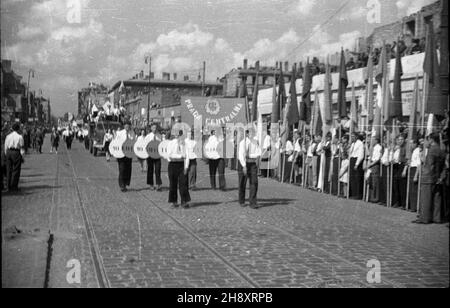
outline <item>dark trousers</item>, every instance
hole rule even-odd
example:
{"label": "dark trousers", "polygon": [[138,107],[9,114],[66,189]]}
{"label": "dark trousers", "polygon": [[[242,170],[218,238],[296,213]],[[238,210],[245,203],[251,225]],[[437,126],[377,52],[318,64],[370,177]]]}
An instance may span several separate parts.
{"label": "dark trousers", "polygon": [[333,195],[337,195],[338,194],[338,190],[339,180],[338,181],[340,168],[339,163],[339,159],[340,158],[336,157],[334,158],[333,159],[333,168],[331,180],[332,181],[331,186],[331,192]]}
{"label": "dark trousers", "polygon": [[392,202],[392,206],[394,207],[398,207],[405,208],[406,206],[406,199],[407,181],[407,177],[403,178],[402,175],[405,165],[403,164],[394,164],[393,167],[393,171]]}
{"label": "dark trousers", "polygon": [[388,180],[390,176],[389,172],[390,170],[389,166],[383,165],[382,164],[380,171],[380,198],[379,202],[383,203],[383,204],[387,205],[387,200],[388,192],[387,188]]}
{"label": "dark trousers", "polygon": [[210,182],[213,189],[216,189],[216,174],[218,171],[219,175],[219,188],[221,189],[225,189],[226,185],[225,178],[225,163],[223,158],[219,158],[221,159],[210,159],[209,162]]}
{"label": "dark trousers", "polygon": [[89,148],[89,140],[90,139],[86,138],[84,140],[85,149],[88,150]]}
{"label": "dark trousers", "polygon": [[184,173],[184,162],[169,162],[168,169],[169,183],[170,181],[169,188],[169,203],[177,203],[178,198],[178,194],[177,190],[179,190],[182,205],[183,204],[191,201],[188,184],[188,177]]}
{"label": "dark trousers", "polygon": [[356,164],[357,158],[351,158],[350,161],[350,196],[351,198],[362,199],[363,195],[363,182],[364,172],[361,163],[360,166],[356,169],[358,170],[354,170],[354,168]]}
{"label": "dark trousers", "polygon": [[284,173],[283,182],[286,183],[290,183],[291,181],[291,172],[293,165],[293,163],[288,161],[289,155],[287,155],[283,154],[284,162]]}
{"label": "dark trousers", "polygon": [[153,173],[155,174],[155,178],[157,186],[158,185],[162,185],[161,174],[161,159],[154,159],[149,157],[147,160],[147,184],[151,186],[155,185],[154,184],[153,177]]}
{"label": "dark trousers", "polygon": [[118,163],[119,171],[119,177],[118,182],[119,180],[119,185],[121,189],[125,188],[130,185],[132,170],[132,159],[127,157],[123,157],[125,158],[121,158],[117,159]]}
{"label": "dark trousers", "polygon": [[414,182],[414,176],[416,172],[417,168],[418,167],[411,167],[409,173],[409,209],[413,211],[417,211],[418,190],[418,182]]}
{"label": "dark trousers", "polygon": [[380,164],[377,164],[370,169],[371,173],[369,181],[369,190],[370,192],[369,197],[369,202],[376,203],[380,202]]}
{"label": "dark trousers", "polygon": [[66,141],[67,149],[71,149],[72,141],[73,140],[72,137],[66,137]]}
{"label": "dark trousers", "polygon": [[17,190],[20,177],[21,170],[22,158],[20,151],[14,150],[7,150],[6,157],[6,166],[7,186],[8,190]]}
{"label": "dark trousers", "polygon": [[443,222],[441,202],[442,202],[442,196],[441,185],[429,184],[423,184],[422,182],[420,189],[421,189],[420,204],[420,221],[427,223],[433,223],[431,222],[439,223]]}
{"label": "dark trousers", "polygon": [[189,163],[188,178],[189,184],[189,188],[194,188],[196,187],[197,171],[197,160],[195,159],[191,159]]}
{"label": "dark trousers", "polygon": [[243,167],[239,162],[238,167],[239,189],[239,203],[244,205],[245,201],[245,196],[247,179],[251,180],[250,181],[250,191],[249,200],[251,205],[256,205],[257,201],[258,180],[257,171],[258,173],[257,163],[247,163],[247,172],[245,175],[243,172]]}
{"label": "dark trousers", "polygon": [[324,181],[324,187],[323,189],[324,193],[330,193],[330,186],[329,175],[331,164],[331,157],[329,156],[325,156],[324,169],[324,175],[323,173]]}

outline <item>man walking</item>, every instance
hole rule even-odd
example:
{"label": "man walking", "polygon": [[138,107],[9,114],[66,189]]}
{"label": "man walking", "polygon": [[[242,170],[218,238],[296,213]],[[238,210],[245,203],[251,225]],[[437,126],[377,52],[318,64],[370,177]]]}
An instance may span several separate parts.
{"label": "man walking", "polygon": [[[116,159],[118,162],[119,176],[118,183],[119,181],[119,186],[122,192],[126,192],[127,188],[130,184],[132,172],[132,158],[126,157]],[[117,138],[125,142],[125,140],[130,139],[134,139],[135,137],[134,133],[131,128],[131,121],[126,121],[124,125],[124,129],[117,132]]]}
{"label": "man walking", "polygon": [[13,131],[6,137],[5,142],[6,165],[7,183],[7,189],[11,192],[19,190],[18,185],[20,177],[21,170],[21,166],[24,161],[22,156],[25,154],[24,145],[24,141],[23,137],[19,134],[20,126],[17,122],[13,126]]}
{"label": "man walking", "polygon": [[188,174],[188,179],[189,187],[192,191],[196,189],[197,167],[197,156],[195,152],[195,148],[197,144],[197,143],[194,139],[194,132],[192,129],[190,138],[186,138],[186,143],[187,153],[189,161]]}
{"label": "man walking", "polygon": [[261,149],[259,145],[257,140],[255,140],[255,135],[253,129],[250,129],[245,131],[246,137],[239,143],[238,154],[239,164],[238,168],[239,186],[239,202],[242,207],[246,206],[245,205],[245,195],[247,179],[249,179],[250,185],[250,196],[249,194],[250,207],[253,209],[258,209],[257,202],[258,178],[257,171],[258,173],[257,162],[261,154]]}
{"label": "man walking", "polygon": [[215,150],[209,151],[209,168],[211,188],[215,190],[216,188],[216,173],[219,172],[219,186],[220,190],[225,190],[226,186],[225,177],[225,164],[224,159],[220,157],[218,150],[219,142],[223,142],[217,138],[215,130],[211,130],[211,135],[208,140],[208,147]]}
{"label": "man walking", "polygon": [[[147,184],[151,186],[149,187],[154,190],[161,191],[162,180],[161,179],[161,158],[157,158],[147,157]],[[152,123],[151,128],[151,132],[146,136],[146,140],[149,142],[155,141],[160,142],[162,141],[162,137],[157,130],[157,125]],[[155,177],[157,187],[155,189],[153,175],[154,173]]]}

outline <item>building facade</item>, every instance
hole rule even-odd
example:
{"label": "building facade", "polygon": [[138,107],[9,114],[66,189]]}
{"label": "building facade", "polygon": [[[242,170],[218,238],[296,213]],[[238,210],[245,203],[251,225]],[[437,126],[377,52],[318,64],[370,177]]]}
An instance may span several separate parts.
{"label": "building facade", "polygon": [[154,122],[160,123],[162,127],[170,126],[171,123],[180,119],[181,96],[202,96],[205,92],[206,95],[221,96],[223,92],[223,85],[218,82],[203,82],[199,80],[192,81],[184,77],[184,80],[178,80],[175,73],[171,81],[169,73],[163,73],[163,79],[150,79],[142,73],[129,80],[119,81],[113,85],[108,94],[111,102],[116,106],[121,106],[125,108],[127,113],[130,117],[134,126],[139,127],[143,127],[147,126],[147,111],[150,123]]}

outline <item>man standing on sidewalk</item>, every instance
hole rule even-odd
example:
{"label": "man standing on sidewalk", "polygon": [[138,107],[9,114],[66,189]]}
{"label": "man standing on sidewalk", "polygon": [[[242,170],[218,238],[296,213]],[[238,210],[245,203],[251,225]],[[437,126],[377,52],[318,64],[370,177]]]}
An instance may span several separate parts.
{"label": "man standing on sidewalk", "polygon": [[219,186],[220,190],[225,190],[226,186],[225,175],[225,162],[218,152],[218,145],[223,141],[222,137],[220,140],[216,135],[216,131],[213,129],[207,143],[210,148],[215,150],[210,151],[208,165],[209,163],[209,169],[211,188],[215,190],[216,188],[216,177],[217,171],[219,174]]}
{"label": "man standing on sidewalk", "polygon": [[24,140],[22,136],[18,133],[20,129],[20,125],[16,122],[13,126],[13,132],[8,135],[5,140],[6,167],[7,179],[7,185],[8,191],[18,191],[18,185],[20,177],[21,167],[23,160],[23,155],[25,154],[24,145]]}
{"label": "man standing on sidewalk", "polygon": [[257,140],[255,140],[255,135],[253,129],[249,129],[251,130],[246,130],[246,135],[244,139],[239,143],[238,154],[239,164],[238,168],[239,184],[239,202],[241,206],[245,207],[245,195],[247,179],[251,180],[250,181],[250,194],[249,199],[251,208],[257,209],[257,195],[258,185],[257,162],[261,154],[261,149],[259,145]]}
{"label": "man standing on sidewalk", "polygon": [[197,144],[197,143],[194,139],[194,130],[192,130],[190,138],[186,138],[185,142],[186,144],[187,153],[189,161],[188,174],[188,179],[189,189],[194,190],[196,190],[197,167],[197,156],[195,152],[195,148]]}

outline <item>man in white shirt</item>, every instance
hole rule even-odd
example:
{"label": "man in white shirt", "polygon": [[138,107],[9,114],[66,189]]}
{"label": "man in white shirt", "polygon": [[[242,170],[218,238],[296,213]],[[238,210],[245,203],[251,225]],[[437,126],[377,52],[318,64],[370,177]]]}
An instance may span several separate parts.
{"label": "man in white shirt", "polygon": [[[225,190],[226,186],[225,177],[225,163],[224,159],[220,157],[218,151],[210,151],[209,154],[209,165],[210,181],[212,189],[216,190],[216,173],[219,172],[219,186],[220,190]],[[209,138],[207,143],[210,148],[218,149],[218,144],[223,141],[217,138],[215,130],[212,130]]]}
{"label": "man in white shirt", "polygon": [[[161,177],[161,158],[156,158],[148,157],[147,162],[147,184],[154,190],[161,191],[162,182]],[[146,137],[146,141],[151,142],[155,140],[159,142],[162,142],[162,137],[157,130],[157,126],[154,122],[150,127],[151,131]],[[153,173],[155,174],[155,178],[157,187],[155,188],[153,178]]]}
{"label": "man in white shirt", "polygon": [[179,190],[181,201],[181,206],[184,208],[189,208],[189,203],[191,200],[189,192],[188,179],[189,157],[188,157],[186,145],[182,130],[180,130],[176,139],[171,140],[167,148],[169,165],[168,164],[169,188],[169,203],[172,203],[172,208],[177,208],[178,193],[177,190]]}
{"label": "man in white shirt", "polygon": [[362,136],[355,132],[351,136],[352,140],[352,144],[350,150],[350,198],[355,199],[361,200],[363,196],[363,181],[364,177],[363,164],[365,153],[364,145],[362,141]]}
{"label": "man in white shirt", "polygon": [[250,178],[250,194],[249,199],[251,208],[257,209],[257,198],[258,182],[257,171],[258,173],[257,162],[261,154],[261,149],[255,137],[255,132],[251,129],[246,131],[246,135],[244,139],[239,143],[238,154],[239,164],[238,168],[239,186],[239,202],[241,206],[245,206],[245,194],[247,179]]}
{"label": "man in white shirt", "polygon": [[[131,181],[132,167],[132,159],[125,156],[125,157],[117,159],[118,163],[119,173],[119,177],[118,181],[122,192],[127,192],[127,186],[129,186]],[[131,128],[131,121],[126,121],[124,125],[124,129],[117,131],[116,138],[124,141],[128,139],[134,139],[134,133]]]}
{"label": "man in white shirt", "polygon": [[380,202],[380,162],[382,157],[383,151],[382,147],[380,143],[380,138],[375,136],[374,141],[375,144],[372,151],[367,168],[368,172],[370,172],[369,188],[370,192],[369,198],[369,202],[376,203]]}
{"label": "man in white shirt", "polygon": [[413,212],[417,211],[418,184],[419,172],[421,166],[421,162],[422,148],[423,139],[420,141],[416,140],[412,140],[411,148],[412,154],[411,152],[411,157],[408,162],[409,166],[409,210]]}
{"label": "man in white shirt", "polygon": [[18,133],[20,129],[20,123],[14,123],[12,127],[13,131],[9,134],[7,136],[5,140],[5,152],[6,164],[7,186],[8,191],[12,192],[14,191],[18,191],[18,185],[20,177],[21,170],[21,166],[24,161],[22,156],[25,154],[24,145],[24,140],[22,136]]}
{"label": "man in white shirt", "polygon": [[186,138],[185,142],[186,144],[187,154],[189,161],[188,174],[188,178],[189,188],[192,190],[196,190],[197,167],[197,155],[195,152],[195,148],[197,144],[197,143],[194,139],[194,129],[193,131],[192,129],[190,138]]}

